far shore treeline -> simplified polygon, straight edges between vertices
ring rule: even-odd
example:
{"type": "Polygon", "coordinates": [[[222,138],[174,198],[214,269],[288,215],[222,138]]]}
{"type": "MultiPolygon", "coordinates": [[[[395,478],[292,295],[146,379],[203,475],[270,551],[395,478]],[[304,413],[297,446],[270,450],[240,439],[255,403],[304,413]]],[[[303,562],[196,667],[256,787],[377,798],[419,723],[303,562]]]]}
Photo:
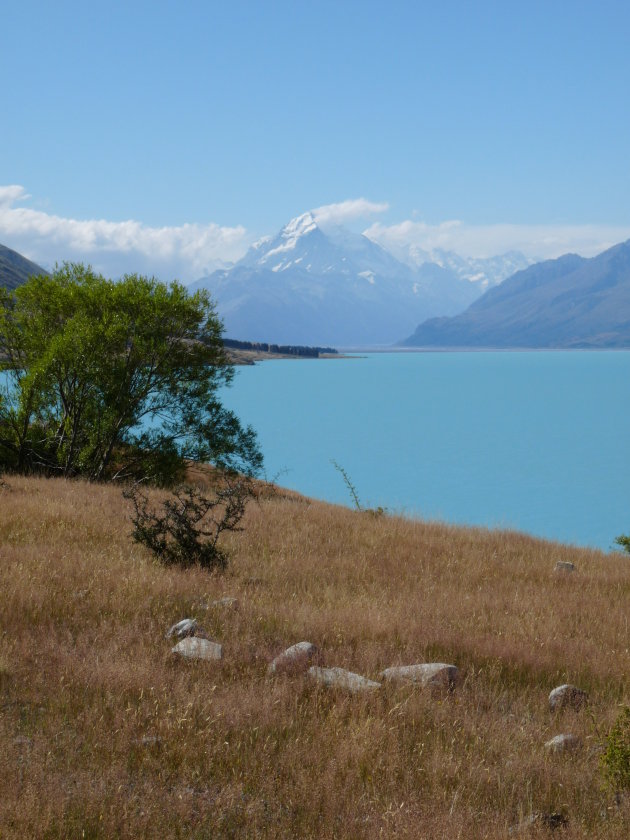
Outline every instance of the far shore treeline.
{"type": "Polygon", "coordinates": [[[271,344],[264,342],[253,342],[224,338],[222,343],[226,348],[278,354],[299,356],[303,357],[316,358],[323,354],[330,355],[338,354],[336,348],[328,347],[271,344]]]}

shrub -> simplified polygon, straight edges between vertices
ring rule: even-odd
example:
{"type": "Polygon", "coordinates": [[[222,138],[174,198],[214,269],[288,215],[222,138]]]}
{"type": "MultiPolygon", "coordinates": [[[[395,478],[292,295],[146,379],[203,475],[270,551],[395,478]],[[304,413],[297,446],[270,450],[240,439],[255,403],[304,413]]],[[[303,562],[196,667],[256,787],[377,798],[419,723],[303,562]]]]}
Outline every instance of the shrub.
{"type": "Polygon", "coordinates": [[[173,491],[161,506],[151,502],[136,483],[122,494],[132,502],[134,511],[132,515],[133,530],[132,535],[134,540],[147,546],[162,563],[184,566],[198,565],[210,569],[224,569],[227,564],[227,556],[217,543],[223,531],[237,531],[248,501],[254,496],[252,480],[245,476],[230,474],[223,474],[209,495],[196,487],[183,485],[173,491]]]}
{"type": "Polygon", "coordinates": [[[615,538],[615,544],[619,545],[624,550],[628,553],[630,553],[630,535],[621,534],[615,538]]]}
{"type": "Polygon", "coordinates": [[[630,788],[630,707],[625,706],[618,716],[606,739],[605,750],[600,759],[602,772],[609,787],[617,793],[630,788]]]}

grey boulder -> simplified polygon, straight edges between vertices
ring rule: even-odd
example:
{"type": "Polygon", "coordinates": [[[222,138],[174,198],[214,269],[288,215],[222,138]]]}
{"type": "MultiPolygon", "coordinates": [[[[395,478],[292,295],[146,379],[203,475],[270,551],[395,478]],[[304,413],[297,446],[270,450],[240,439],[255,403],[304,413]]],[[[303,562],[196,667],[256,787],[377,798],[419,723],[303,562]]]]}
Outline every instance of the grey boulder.
{"type": "Polygon", "coordinates": [[[166,638],[170,638],[173,637],[181,639],[189,636],[193,636],[198,627],[198,623],[196,619],[186,618],[173,625],[166,633],[166,638]]]}
{"type": "Polygon", "coordinates": [[[562,573],[571,573],[575,571],[576,567],[572,562],[564,561],[557,561],[555,565],[555,571],[562,573]]]}
{"type": "Polygon", "coordinates": [[[172,653],[176,654],[185,658],[208,660],[221,660],[223,653],[221,644],[202,638],[188,637],[185,638],[172,648],[172,653]]]}
{"type": "Polygon", "coordinates": [[[576,711],[583,707],[588,701],[588,694],[583,690],[571,684],[564,684],[555,688],[550,692],[549,699],[549,707],[552,712],[565,708],[570,708],[576,711]]]}
{"type": "Polygon", "coordinates": [[[459,678],[459,672],[457,666],[441,663],[422,663],[413,665],[389,667],[380,674],[380,680],[397,683],[409,683],[416,684],[423,688],[451,690],[456,684],[459,678]]]}
{"type": "Polygon", "coordinates": [[[338,667],[326,668],[315,666],[311,666],[308,671],[309,676],[318,683],[333,688],[339,688],[354,693],[369,691],[373,691],[381,687],[380,683],[368,679],[360,675],[338,667]]]}
{"type": "Polygon", "coordinates": [[[226,596],[212,602],[212,607],[216,608],[220,608],[236,610],[239,608],[239,601],[236,597],[230,596],[226,596]]]}
{"type": "Polygon", "coordinates": [[[309,665],[318,652],[318,648],[313,644],[307,641],[302,641],[293,645],[277,656],[273,660],[268,667],[268,674],[285,673],[296,673],[306,670],[309,665]]]}
{"type": "Polygon", "coordinates": [[[551,752],[556,753],[574,750],[581,746],[581,739],[574,735],[565,733],[557,735],[545,743],[545,748],[551,752]]]}

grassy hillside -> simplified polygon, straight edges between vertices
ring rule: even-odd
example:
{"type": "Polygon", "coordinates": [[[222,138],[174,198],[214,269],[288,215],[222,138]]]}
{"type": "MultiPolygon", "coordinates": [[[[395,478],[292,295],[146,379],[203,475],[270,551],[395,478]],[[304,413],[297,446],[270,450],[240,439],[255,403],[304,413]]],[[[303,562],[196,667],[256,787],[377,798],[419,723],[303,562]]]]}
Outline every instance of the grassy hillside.
{"type": "Polygon", "coordinates": [[[506,838],[508,828],[535,811],[567,814],[566,838],[618,838],[626,836],[630,810],[602,789],[598,764],[603,734],[630,693],[630,567],[625,556],[573,549],[511,533],[461,529],[364,514],[279,493],[250,506],[243,533],[229,535],[232,563],[224,575],[159,567],[130,537],[125,504],[117,488],[69,482],[11,477],[0,495],[0,787],[0,837],[371,838],[506,838]],[[342,666],[373,678],[386,666],[434,660],[457,664],[464,679],[450,696],[387,686],[366,697],[316,687],[305,675],[267,677],[267,663],[289,644],[305,639],[319,645],[325,664],[342,666]],[[193,615],[225,649],[218,663],[180,661],[163,635],[172,623],[193,615]],[[588,711],[549,713],[548,691],[566,681],[587,689],[591,699],[588,711]],[[568,754],[549,755],[543,743],[562,731],[579,735],[583,747],[568,754]],[[570,575],[553,571],[556,560],[573,561],[578,569],[570,575]],[[212,604],[226,595],[239,599],[238,609],[212,604]]]}

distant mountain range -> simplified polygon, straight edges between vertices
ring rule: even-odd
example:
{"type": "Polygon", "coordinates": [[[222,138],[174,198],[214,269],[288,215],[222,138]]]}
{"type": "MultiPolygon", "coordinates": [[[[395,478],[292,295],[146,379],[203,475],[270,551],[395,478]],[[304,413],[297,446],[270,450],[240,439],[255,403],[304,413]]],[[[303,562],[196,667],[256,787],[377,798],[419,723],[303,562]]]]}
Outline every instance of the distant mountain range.
{"type": "Polygon", "coordinates": [[[24,257],[17,252],[12,250],[5,246],[0,245],[0,286],[4,287],[11,290],[27,280],[31,275],[45,273],[44,269],[24,257]]]}
{"type": "Polygon", "coordinates": [[[590,259],[571,254],[539,263],[517,273],[483,295],[464,312],[453,317],[433,318],[422,323],[410,337],[401,342],[404,346],[445,347],[547,348],[630,347],[630,239],[590,259]]]}
{"type": "Polygon", "coordinates": [[[437,315],[454,315],[462,311],[488,287],[529,262],[523,255],[512,254],[487,260],[468,261],[452,253],[409,252],[403,262],[364,235],[354,233],[338,226],[321,226],[310,212],[292,219],[276,236],[259,241],[232,268],[215,272],[191,285],[191,290],[207,288],[216,301],[228,337],[288,344],[322,344],[338,346],[392,344],[421,321],[437,315]]]}
{"type": "MultiPolygon", "coordinates": [[[[321,226],[310,212],[291,220],[277,235],[260,241],[235,265],[202,278],[189,289],[208,288],[224,321],[226,338],[287,345],[370,346],[395,344],[412,347],[547,348],[630,347],[630,239],[590,259],[571,254],[531,265],[524,255],[514,252],[484,260],[467,259],[451,252],[399,249],[397,257],[363,235],[339,227],[321,226]]],[[[0,244],[0,285],[11,290],[44,269],[7,247],[0,244]]]]}

